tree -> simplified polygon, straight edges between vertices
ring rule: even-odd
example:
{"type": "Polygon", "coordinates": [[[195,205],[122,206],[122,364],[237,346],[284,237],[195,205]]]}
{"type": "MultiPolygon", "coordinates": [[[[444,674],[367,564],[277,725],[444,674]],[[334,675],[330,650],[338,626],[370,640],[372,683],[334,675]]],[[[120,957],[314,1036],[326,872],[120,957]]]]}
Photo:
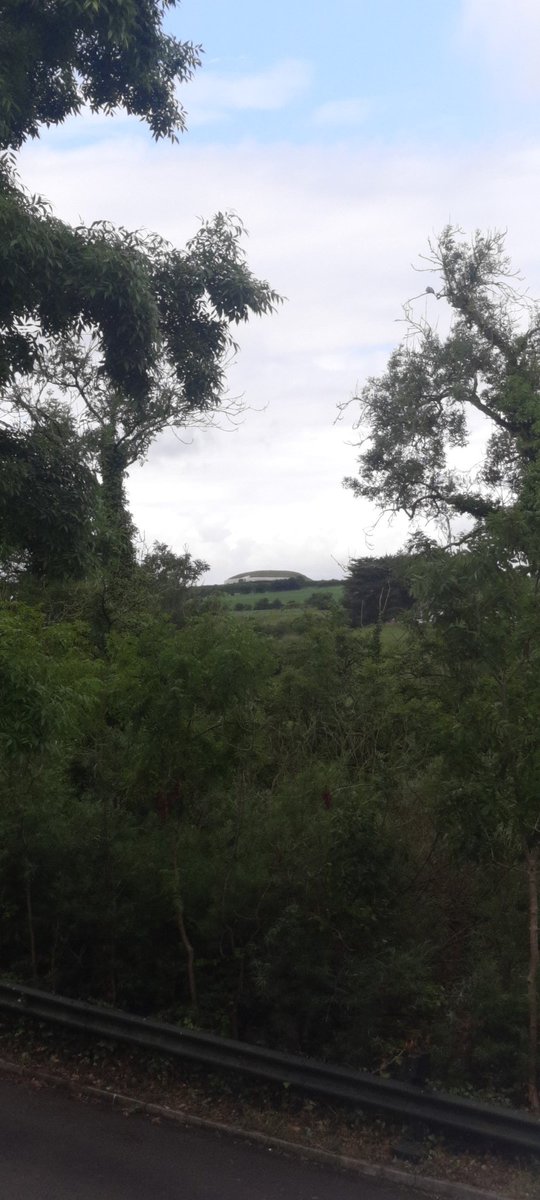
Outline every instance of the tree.
{"type": "Polygon", "coordinates": [[[96,535],[96,520],[98,499],[96,480],[69,413],[59,405],[42,405],[24,428],[19,424],[0,421],[0,568],[12,583],[21,571],[28,571],[32,577],[50,579],[83,575],[88,568],[96,535]]]}
{"type": "Polygon", "coordinates": [[[190,1003],[194,1010],[198,1004],[195,955],[186,904],[188,889],[184,878],[190,874],[188,849],[193,827],[205,826],[211,818],[213,794],[233,785],[235,768],[244,761],[252,725],[258,721],[256,694],[269,669],[269,653],[253,631],[234,619],[204,614],[182,630],[149,620],[136,636],[111,638],[116,720],[124,718],[131,734],[130,759],[125,765],[127,781],[144,807],[154,806],[163,827],[164,855],[160,873],[186,960],[190,1003]]]}
{"type": "Polygon", "coordinates": [[[184,112],[176,97],[176,84],[187,81],[200,63],[199,48],[164,33],[162,26],[165,10],[177,6],[175,0],[71,0],[3,0],[0,9],[0,71],[3,86],[0,98],[0,148],[18,147],[29,137],[39,136],[39,125],[58,124],[87,105],[94,111],[110,112],[119,107],[147,121],[155,137],[172,136],[184,126],[184,112]]]}
{"type": "MultiPolygon", "coordinates": [[[[55,218],[41,198],[27,195],[17,179],[13,151],[29,136],[37,136],[40,123],[58,123],[85,104],[109,112],[120,105],[146,120],[157,138],[184,127],[184,114],[176,99],[176,84],[187,80],[199,61],[198,50],[163,33],[163,16],[176,0],[68,0],[37,5],[31,0],[13,0],[0,6],[0,43],[6,56],[5,71],[0,62],[0,144],[10,149],[0,160],[0,372],[4,417],[3,449],[13,466],[7,477],[23,506],[14,542],[2,513],[2,540],[38,559],[28,536],[37,508],[22,486],[22,458],[36,456],[35,448],[24,448],[25,433],[35,439],[38,427],[43,458],[45,410],[63,412],[72,429],[68,441],[73,451],[77,432],[82,481],[90,465],[100,478],[100,514],[97,543],[103,563],[133,564],[133,527],[125,503],[124,484],[127,467],[143,457],[158,431],[209,419],[223,407],[224,366],[235,347],[230,326],[273,310],[279,296],[250,273],[241,244],[242,226],[237,218],[221,214],[207,221],[182,253],[155,235],[129,232],[105,222],[74,229],[55,218]]],[[[50,458],[53,420],[47,433],[50,458]]],[[[73,526],[80,494],[68,525],[73,526]]]]}
{"type": "Polygon", "coordinates": [[[153,294],[143,254],[135,249],[126,233],[104,226],[75,230],[53,218],[43,200],[25,195],[15,174],[13,152],[29,137],[38,136],[40,124],[58,124],[86,104],[93,110],[111,112],[120,105],[148,122],[155,137],[173,136],[184,127],[184,113],[175,96],[176,85],[189,79],[200,60],[197,49],[164,33],[162,25],[165,8],[174,6],[175,0],[142,0],[137,6],[130,0],[50,0],[40,5],[31,0],[4,0],[0,7],[0,147],[9,152],[0,159],[0,274],[3,280],[0,307],[0,384],[17,371],[27,370],[35,360],[40,333],[61,333],[79,324],[97,326],[101,332],[109,376],[135,392],[146,389],[148,361],[156,359],[159,320],[157,299],[153,294]]]}
{"type": "Polygon", "coordinates": [[[148,587],[149,592],[161,611],[166,613],[174,623],[180,624],[184,618],[186,601],[191,589],[209,568],[208,564],[202,560],[192,557],[186,549],[182,555],[177,555],[164,543],[155,543],[151,550],[144,555],[140,564],[142,579],[148,587]]]}
{"type": "Polygon", "coordinates": [[[426,745],[426,756],[437,754],[444,766],[441,779],[442,817],[446,827],[453,825],[463,846],[478,857],[522,858],[527,872],[529,927],[529,1048],[528,1087],[531,1106],[539,1108],[537,1073],[538,1017],[538,884],[540,811],[538,803],[538,692],[540,544],[538,519],[540,502],[540,308],[515,288],[502,234],[477,234],[466,244],[460,231],[448,227],[430,250],[426,269],[439,275],[438,291],[429,285],[424,294],[447,302],[451,329],[443,339],[425,319],[413,320],[411,305],[406,308],[409,338],[393,353],[383,376],[368,380],[359,397],[367,438],[358,479],[346,481],[356,494],[375,500],[383,507],[447,525],[449,546],[438,552],[421,533],[415,547],[426,550],[423,581],[421,555],[411,561],[411,573],[428,622],[421,630],[426,658],[416,669],[430,690],[434,672],[442,719],[434,741],[426,745]],[[455,465],[456,452],[469,444],[473,418],[481,420],[486,437],[482,461],[474,471],[460,472],[455,465]],[[462,550],[456,555],[452,522],[456,517],[466,524],[457,533],[462,550]]]}
{"type": "Polygon", "coordinates": [[[540,802],[538,792],[540,761],[538,726],[540,719],[540,575],[509,561],[492,540],[477,538],[467,551],[449,555],[437,547],[422,561],[417,559],[411,571],[417,594],[432,617],[420,630],[421,661],[414,668],[430,692],[435,684],[439,719],[432,724],[426,752],[440,761],[439,825],[468,860],[498,863],[503,869],[521,861],[526,885],[528,917],[528,1096],[532,1108],[539,1110],[538,1081],[538,994],[539,950],[538,903],[540,856],[540,802]]]}
{"type": "MultiPolygon", "coordinates": [[[[101,479],[103,503],[111,527],[129,541],[130,528],[126,522],[123,489],[127,467],[143,459],[154,438],[167,427],[178,428],[209,422],[228,408],[223,398],[225,365],[235,346],[229,325],[247,320],[250,312],[261,313],[272,309],[278,296],[250,273],[241,244],[243,228],[238,219],[220,213],[212,222],[205,222],[182,254],[155,237],[146,240],[135,236],[130,240],[143,252],[155,295],[160,297],[162,331],[154,349],[159,348],[159,362],[152,357],[145,363],[146,387],[135,395],[126,380],[112,378],[105,345],[101,353],[102,335],[81,340],[80,331],[42,343],[32,370],[17,379],[4,391],[3,412],[33,417],[44,401],[68,404],[101,479]]],[[[232,402],[233,418],[240,404],[232,402]]]]}
{"type": "Polygon", "coordinates": [[[36,887],[43,893],[43,878],[50,877],[49,864],[51,844],[58,840],[61,813],[69,796],[70,757],[93,710],[99,704],[100,686],[99,666],[86,651],[80,629],[72,625],[49,625],[39,612],[21,605],[0,606],[0,782],[2,789],[2,844],[11,844],[12,860],[16,883],[17,903],[24,912],[33,980],[37,979],[39,952],[36,923],[36,887]]]}
{"type": "Polygon", "coordinates": [[[388,556],[381,558],[372,557],[352,560],[349,565],[349,572],[344,584],[344,602],[353,626],[364,626],[392,620],[398,614],[410,608],[413,603],[413,598],[403,578],[404,563],[402,556],[388,556]]]}
{"type": "Polygon", "coordinates": [[[38,364],[48,339],[96,330],[103,357],[103,368],[112,387],[139,404],[152,393],[158,373],[165,372],[172,381],[185,380],[191,398],[205,394],[218,384],[216,365],[231,347],[227,326],[247,320],[250,313],[261,314],[272,311],[279,297],[266,282],[257,280],[248,269],[240,245],[241,223],[222,214],[204,224],[183,255],[157,236],[131,233],[104,222],[74,229],[53,217],[42,199],[25,195],[7,158],[0,164],[0,273],[3,283],[0,299],[0,385],[38,364]]]}
{"type": "Polygon", "coordinates": [[[205,391],[209,382],[201,351],[204,342],[210,362],[225,349],[225,326],[246,319],[249,312],[268,312],[278,297],[250,274],[238,249],[238,228],[222,218],[205,225],[185,257],[156,237],[133,234],[104,222],[75,229],[53,217],[42,198],[27,195],[18,181],[13,153],[29,136],[37,136],[40,123],[56,124],[86,103],[94,110],[112,111],[119,105],[147,120],[155,136],[173,135],[184,123],[183,111],[175,99],[175,85],[188,79],[198,62],[197,50],[162,33],[163,14],[175,0],[61,0],[38,5],[31,0],[7,0],[0,8],[0,39],[5,61],[0,62],[0,144],[9,150],[0,161],[0,384],[34,367],[45,339],[90,329],[99,331],[104,369],[111,383],[136,402],[151,392],[158,366],[185,377],[187,357],[192,354],[191,388],[205,391]]]}
{"type": "Polygon", "coordinates": [[[407,339],[393,352],[383,376],[369,379],[359,395],[360,414],[357,426],[366,429],[367,445],[359,459],[359,476],[345,481],[356,495],[369,498],[392,512],[403,511],[411,518],[424,518],[447,522],[456,516],[477,527],[491,517],[511,511],[519,496],[525,507],[537,507],[540,442],[540,309],[512,285],[513,275],[504,250],[503,234],[477,234],[467,243],[459,230],[448,226],[430,250],[425,269],[438,275],[438,289],[428,286],[425,295],[446,303],[451,325],[445,338],[424,318],[414,319],[412,305],[406,305],[407,339]],[[468,444],[472,421],[481,420],[488,437],[482,463],[469,473],[455,467],[456,452],[468,444]]]}

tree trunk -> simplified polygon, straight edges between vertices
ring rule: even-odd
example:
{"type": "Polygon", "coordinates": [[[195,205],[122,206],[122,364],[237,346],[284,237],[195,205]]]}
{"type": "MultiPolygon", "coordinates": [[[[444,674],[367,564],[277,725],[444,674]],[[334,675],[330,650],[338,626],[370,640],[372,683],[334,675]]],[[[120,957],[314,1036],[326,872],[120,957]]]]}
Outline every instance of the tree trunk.
{"type": "Polygon", "coordinates": [[[28,864],[25,870],[25,895],[29,941],[30,952],[32,971],[32,978],[34,985],[37,981],[37,959],[35,935],[31,886],[31,868],[28,864]]]}
{"type": "Polygon", "coordinates": [[[60,922],[57,920],[54,927],[54,933],[50,956],[50,961],[48,975],[50,989],[54,992],[57,987],[57,955],[60,942],[60,922]]]}
{"type": "Polygon", "coordinates": [[[532,849],[526,848],[525,852],[528,881],[529,909],[529,961],[528,984],[529,1040],[528,1065],[528,1098],[531,1109],[537,1113],[540,1109],[540,1100],[538,1090],[537,1068],[538,1064],[538,979],[539,959],[538,914],[538,846],[532,849]]]}
{"type": "Polygon", "coordinates": [[[177,922],[181,938],[187,957],[187,966],[188,982],[191,1005],[195,1011],[198,1005],[194,961],[194,951],[187,935],[181,903],[177,902],[177,922]]]}
{"type": "Polygon", "coordinates": [[[173,852],[173,873],[174,901],[177,925],[182,943],[187,957],[187,970],[190,999],[193,1010],[197,1011],[198,1003],[194,959],[194,950],[187,933],[184,918],[183,905],[180,886],[180,880],[178,858],[178,845],[175,837],[173,852]]]}
{"type": "Polygon", "coordinates": [[[116,972],[116,941],[117,907],[116,884],[114,874],[114,866],[111,853],[110,804],[108,793],[102,799],[102,836],[103,858],[102,874],[104,909],[104,939],[103,956],[106,967],[106,977],[105,982],[107,999],[112,1005],[116,1005],[117,995],[116,972]]]}
{"type": "Polygon", "coordinates": [[[99,466],[101,477],[101,488],[104,525],[101,540],[101,555],[105,566],[132,566],[134,561],[133,540],[133,526],[127,506],[124,485],[127,463],[122,448],[115,443],[115,430],[111,429],[104,431],[99,452],[99,466]]]}

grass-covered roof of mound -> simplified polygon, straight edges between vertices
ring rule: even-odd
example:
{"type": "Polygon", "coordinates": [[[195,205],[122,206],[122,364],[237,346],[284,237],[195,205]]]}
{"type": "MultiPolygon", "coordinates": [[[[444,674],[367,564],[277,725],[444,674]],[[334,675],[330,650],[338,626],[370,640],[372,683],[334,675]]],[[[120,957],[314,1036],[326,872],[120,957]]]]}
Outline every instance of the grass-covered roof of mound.
{"type": "Polygon", "coordinates": [[[232,582],[239,581],[247,577],[251,579],[263,578],[264,579],[288,579],[293,578],[308,582],[308,577],[301,573],[295,571],[265,570],[247,570],[231,576],[227,582],[232,582]]]}

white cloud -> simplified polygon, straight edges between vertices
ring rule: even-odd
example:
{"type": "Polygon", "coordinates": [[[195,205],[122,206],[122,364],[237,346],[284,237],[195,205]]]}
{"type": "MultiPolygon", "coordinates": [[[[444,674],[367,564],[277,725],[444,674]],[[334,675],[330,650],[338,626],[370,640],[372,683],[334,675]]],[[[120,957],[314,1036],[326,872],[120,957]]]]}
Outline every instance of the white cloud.
{"type": "MultiPolygon", "coordinates": [[[[211,561],[215,582],[245,568],[284,567],[330,577],[350,555],[397,549],[404,540],[405,522],[389,523],[341,488],[342,476],[354,473],[352,415],[335,426],[336,408],[367,376],[383,369],[390,348],[401,338],[401,303],[422,289],[411,268],[430,236],[450,220],[468,228],[509,227],[508,249],[537,295],[540,291],[540,244],[537,237],[537,198],[540,182],[540,145],[454,152],[395,147],[263,146],[253,143],[197,146],[191,138],[176,147],[155,146],[146,139],[125,137],[123,132],[112,141],[66,150],[57,133],[25,148],[20,162],[23,177],[32,189],[45,192],[63,218],[88,221],[105,216],[126,226],[154,228],[180,245],[196,230],[198,217],[230,206],[242,215],[251,233],[247,247],[251,268],[289,298],[274,318],[257,319],[239,330],[240,354],[229,373],[230,390],[255,407],[237,433],[195,431],[193,445],[177,444],[169,433],[156,443],[146,464],[131,473],[130,492],[135,518],[147,541],[164,540],[180,550],[187,543],[194,553],[211,561]]],[[[429,301],[428,313],[437,315],[436,301],[429,301]]]]}
{"type": "Polygon", "coordinates": [[[349,98],[330,101],[318,106],[313,115],[313,119],[316,124],[322,127],[343,127],[348,128],[363,125],[373,109],[371,101],[361,98],[349,98]]]}
{"type": "Polygon", "coordinates": [[[461,27],[466,42],[474,49],[475,55],[479,53],[487,58],[495,70],[502,90],[507,90],[510,85],[522,92],[532,94],[540,92],[540,74],[538,68],[538,59],[540,47],[540,5],[538,0],[462,0],[461,27]]]}
{"type": "Polygon", "coordinates": [[[250,111],[276,111],[287,107],[306,92],[311,82],[312,72],[308,63],[297,59],[284,59],[261,71],[244,74],[228,74],[200,69],[185,91],[181,93],[181,98],[188,111],[190,127],[225,119],[232,113],[250,111]]]}

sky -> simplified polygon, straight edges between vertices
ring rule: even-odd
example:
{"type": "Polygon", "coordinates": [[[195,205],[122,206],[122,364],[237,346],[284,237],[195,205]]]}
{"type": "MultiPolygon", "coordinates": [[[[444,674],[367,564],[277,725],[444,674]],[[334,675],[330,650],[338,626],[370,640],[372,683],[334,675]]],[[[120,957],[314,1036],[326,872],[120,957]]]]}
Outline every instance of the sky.
{"type": "MultiPolygon", "coordinates": [[[[243,398],[245,413],[240,426],[162,434],[143,464],[131,470],[128,489],[134,519],[146,546],[158,540],[210,562],[206,582],[219,583],[235,572],[264,568],[300,570],[315,579],[341,576],[351,557],[396,552],[405,542],[409,526],[403,516],[392,520],[342,487],[343,476],[355,475],[358,409],[352,399],[369,376],[380,373],[403,334],[403,302],[423,289],[413,268],[429,242],[449,222],[466,230],[505,228],[509,253],[535,295],[540,295],[538,200],[540,189],[540,5],[537,0],[342,0],[272,0],[185,0],[167,16],[169,30],[204,47],[203,66],[181,92],[189,126],[177,145],[153,142],[146,126],[120,113],[111,118],[80,115],[25,146],[19,158],[23,182],[49,199],[57,215],[76,224],[106,218],[124,226],[154,230],[180,247],[196,232],[200,220],[224,210],[238,212],[248,231],[246,246],[250,268],[286,298],[276,315],[255,319],[238,330],[239,353],[228,371],[229,396],[243,398]]],[[[425,300],[422,313],[437,322],[436,302],[425,300]]]]}

